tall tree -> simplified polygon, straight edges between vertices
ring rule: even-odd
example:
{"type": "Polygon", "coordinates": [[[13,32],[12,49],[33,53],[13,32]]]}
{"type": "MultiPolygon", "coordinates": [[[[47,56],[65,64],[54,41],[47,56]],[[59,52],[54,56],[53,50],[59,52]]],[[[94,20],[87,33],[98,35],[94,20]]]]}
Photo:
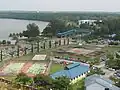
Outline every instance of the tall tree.
{"type": "Polygon", "coordinates": [[[49,34],[54,36],[55,34],[56,36],[56,33],[62,30],[65,30],[66,29],[65,24],[65,23],[57,20],[53,20],[49,22],[51,23],[44,29],[42,33],[47,36],[48,34],[49,36],[49,34]]]}
{"type": "Polygon", "coordinates": [[[64,76],[56,78],[53,82],[53,90],[68,90],[70,86],[70,79],[64,76]]]}
{"type": "Polygon", "coordinates": [[[36,86],[38,88],[41,86],[45,88],[47,90],[49,90],[50,89],[52,84],[52,80],[49,76],[43,75],[37,75],[33,78],[34,82],[34,86],[36,86]]]}
{"type": "Polygon", "coordinates": [[[27,26],[27,30],[25,31],[23,31],[23,36],[30,38],[30,37],[34,37],[39,36],[40,33],[39,28],[35,23],[31,23],[33,24],[28,24],[27,26]]]}
{"type": "Polygon", "coordinates": [[[7,41],[7,44],[10,45],[11,43],[11,41],[7,41]]]}
{"type": "Polygon", "coordinates": [[[12,37],[13,36],[11,32],[9,35],[9,37],[12,37]]]}
{"type": "Polygon", "coordinates": [[[32,83],[32,79],[27,76],[27,75],[23,73],[19,73],[15,79],[15,82],[21,84],[26,85],[27,84],[31,84],[32,83]]]}
{"type": "Polygon", "coordinates": [[[7,43],[5,39],[4,41],[3,39],[2,44],[6,44],[7,43]]]}

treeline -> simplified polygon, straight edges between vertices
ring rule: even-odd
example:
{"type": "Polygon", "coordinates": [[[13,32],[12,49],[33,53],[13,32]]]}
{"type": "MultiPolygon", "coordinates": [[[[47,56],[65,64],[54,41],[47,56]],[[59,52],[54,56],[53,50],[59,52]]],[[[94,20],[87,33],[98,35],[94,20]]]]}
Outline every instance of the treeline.
{"type": "Polygon", "coordinates": [[[87,19],[98,19],[113,18],[119,16],[119,13],[110,13],[96,12],[92,13],[94,12],[55,12],[57,13],[49,12],[15,12],[9,11],[7,12],[0,12],[0,18],[8,18],[17,19],[32,20],[48,21],[59,19],[62,20],[72,20],[87,19]]]}
{"type": "Polygon", "coordinates": [[[59,20],[53,20],[51,21],[50,21],[49,25],[43,30],[42,34],[45,36],[55,36],[58,32],[62,32],[75,28],[75,26],[67,25],[66,24],[66,23],[59,20]]]}
{"type": "Polygon", "coordinates": [[[0,45],[10,45],[11,43],[11,41],[3,40],[1,42],[0,40],[0,45]]]}
{"type": "Polygon", "coordinates": [[[120,17],[117,18],[105,19],[103,19],[103,21],[99,23],[100,22],[95,22],[96,24],[96,26],[94,26],[90,25],[90,27],[86,22],[86,25],[81,26],[84,28],[88,28],[94,31],[92,33],[90,36],[87,36],[87,39],[90,39],[103,38],[115,40],[120,40],[120,17]]]}
{"type": "MultiPolygon", "coordinates": [[[[19,84],[24,87],[25,85],[31,87],[31,90],[33,88],[37,88],[33,90],[48,90],[52,89],[53,90],[73,90],[72,87],[72,85],[70,83],[70,79],[64,76],[53,79],[49,76],[45,75],[41,75],[39,74],[35,76],[32,78],[27,76],[27,75],[23,73],[19,73],[13,81],[13,83],[15,86],[19,84]]],[[[26,89],[24,88],[23,88],[24,90],[26,89]]],[[[19,86],[18,88],[20,88],[19,86]]]]}
{"type": "Polygon", "coordinates": [[[16,39],[15,40],[19,38],[17,37],[22,37],[22,36],[30,38],[31,37],[35,37],[40,35],[39,27],[34,23],[30,24],[27,25],[27,30],[23,30],[22,34],[21,32],[19,33],[11,33],[10,32],[9,37],[12,37],[12,39],[16,39]]]}

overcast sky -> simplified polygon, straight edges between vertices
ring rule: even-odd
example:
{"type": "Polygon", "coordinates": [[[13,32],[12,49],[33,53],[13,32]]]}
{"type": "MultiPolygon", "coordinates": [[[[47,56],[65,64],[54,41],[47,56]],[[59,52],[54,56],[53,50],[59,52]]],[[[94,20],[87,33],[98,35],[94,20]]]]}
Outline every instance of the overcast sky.
{"type": "Polygon", "coordinates": [[[22,10],[27,11],[25,10],[33,11],[37,11],[35,10],[40,11],[103,11],[114,12],[118,12],[116,11],[120,12],[120,0],[0,0],[0,10],[22,10]]]}

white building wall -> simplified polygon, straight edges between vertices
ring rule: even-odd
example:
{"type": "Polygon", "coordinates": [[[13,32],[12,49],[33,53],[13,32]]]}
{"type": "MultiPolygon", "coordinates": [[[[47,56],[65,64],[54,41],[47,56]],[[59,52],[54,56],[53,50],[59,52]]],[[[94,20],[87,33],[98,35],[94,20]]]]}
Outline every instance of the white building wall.
{"type": "Polygon", "coordinates": [[[84,74],[75,78],[71,80],[71,84],[73,84],[84,78],[85,78],[87,73],[84,73],[84,74]]]}
{"type": "Polygon", "coordinates": [[[86,23],[89,23],[90,25],[96,21],[98,20],[79,20],[79,25],[86,23]]]}

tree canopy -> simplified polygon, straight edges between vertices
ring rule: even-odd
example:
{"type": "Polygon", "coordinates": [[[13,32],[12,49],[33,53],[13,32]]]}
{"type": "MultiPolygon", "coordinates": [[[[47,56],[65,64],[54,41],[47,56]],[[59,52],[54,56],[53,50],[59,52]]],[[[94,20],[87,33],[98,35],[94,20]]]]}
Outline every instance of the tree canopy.
{"type": "Polygon", "coordinates": [[[69,90],[70,84],[70,79],[64,76],[63,77],[59,77],[54,80],[53,81],[53,90],[69,90]]]}
{"type": "Polygon", "coordinates": [[[16,83],[25,85],[29,83],[29,85],[32,81],[32,79],[25,74],[23,73],[19,73],[15,79],[15,81],[16,83]]]}
{"type": "Polygon", "coordinates": [[[19,73],[15,79],[15,83],[18,84],[28,85],[32,86],[41,90],[41,88],[44,90],[50,90],[48,89],[57,90],[72,90],[71,87],[70,83],[70,79],[64,76],[53,79],[49,76],[45,75],[41,75],[39,74],[32,78],[28,77],[26,74],[22,73],[20,73],[20,75],[19,73]]]}
{"type": "Polygon", "coordinates": [[[74,26],[69,25],[67,26],[65,22],[58,20],[53,20],[51,21],[50,21],[49,25],[43,30],[42,34],[46,36],[54,36],[59,32],[63,32],[74,28],[74,26]]]}
{"type": "Polygon", "coordinates": [[[110,68],[116,69],[116,70],[120,69],[120,57],[115,58],[115,56],[110,54],[111,55],[107,55],[108,59],[106,62],[106,65],[110,68]]]}
{"type": "Polygon", "coordinates": [[[34,37],[39,36],[40,33],[39,28],[35,23],[31,23],[33,24],[28,24],[27,26],[27,30],[25,31],[23,31],[22,35],[23,33],[23,36],[30,38],[30,37],[34,37]]]}

